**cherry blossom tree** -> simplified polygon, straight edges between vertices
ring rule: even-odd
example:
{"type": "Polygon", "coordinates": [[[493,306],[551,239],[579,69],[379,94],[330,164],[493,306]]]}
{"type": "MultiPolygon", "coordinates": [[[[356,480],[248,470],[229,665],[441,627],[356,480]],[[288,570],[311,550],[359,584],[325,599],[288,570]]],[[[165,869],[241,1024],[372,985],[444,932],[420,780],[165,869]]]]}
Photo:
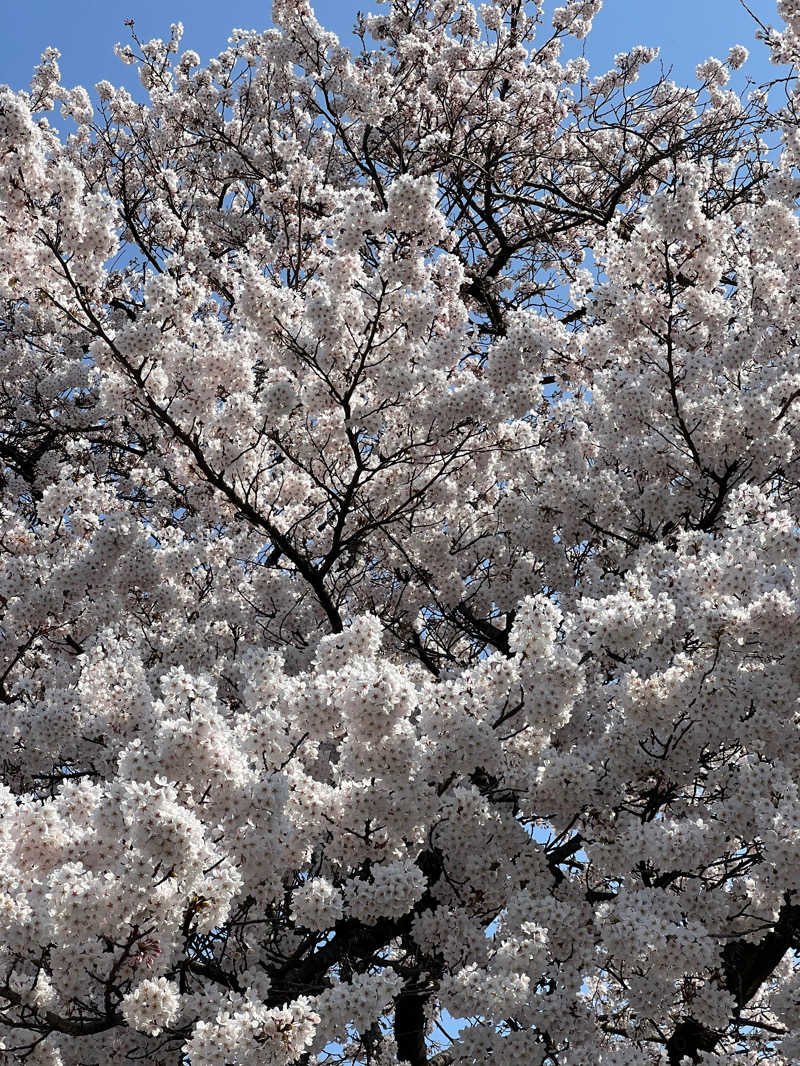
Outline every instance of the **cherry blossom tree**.
{"type": "Polygon", "coordinates": [[[104,81],[90,93],[61,85],[57,50],[47,50],[27,92],[0,89],[0,552],[0,760],[0,1058],[29,1066],[337,1064],[436,1066],[789,1065],[800,1061],[800,760],[799,723],[800,151],[800,2],[780,0],[781,28],[758,31],[787,76],[740,94],[725,86],[748,57],[742,45],[698,67],[696,84],[677,86],[639,46],[597,77],[579,53],[602,0],[574,0],[547,12],[538,0],[395,0],[379,15],[359,16],[353,50],[320,26],[306,0],[274,0],[272,30],[239,32],[207,66],[172,36],[117,47],[121,60],[138,68],[144,102],[104,81]],[[59,106],[73,131],[60,136],[47,115],[59,106]]]}

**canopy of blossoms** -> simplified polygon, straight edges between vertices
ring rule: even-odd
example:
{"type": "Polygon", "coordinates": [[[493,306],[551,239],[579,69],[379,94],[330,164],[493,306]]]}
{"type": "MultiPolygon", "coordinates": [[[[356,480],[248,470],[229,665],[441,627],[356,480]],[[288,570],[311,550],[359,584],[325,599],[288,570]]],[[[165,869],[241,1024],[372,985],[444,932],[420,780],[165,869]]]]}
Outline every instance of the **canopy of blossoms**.
{"type": "Polygon", "coordinates": [[[598,77],[579,53],[602,0],[571,0],[554,10],[524,0],[399,0],[356,23],[360,47],[348,49],[320,26],[306,0],[275,0],[271,30],[233,33],[227,49],[204,66],[172,36],[117,47],[142,80],[138,97],[102,81],[90,92],[61,85],[56,49],[46,51],[28,92],[0,88],[0,1061],[14,1066],[290,1066],[660,1066],[800,1062],[800,707],[800,481],[800,183],[800,2],[780,0],[781,28],[759,31],[783,77],[768,91],[728,87],[747,50],[702,63],[689,87],[658,76],[654,50],[638,46],[598,77]]]}

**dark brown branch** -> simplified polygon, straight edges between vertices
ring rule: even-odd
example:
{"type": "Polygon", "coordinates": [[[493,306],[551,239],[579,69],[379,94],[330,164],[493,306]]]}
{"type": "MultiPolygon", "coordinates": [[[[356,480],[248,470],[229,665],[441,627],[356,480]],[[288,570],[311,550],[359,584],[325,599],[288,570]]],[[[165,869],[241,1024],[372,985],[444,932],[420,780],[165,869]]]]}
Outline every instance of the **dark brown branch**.
{"type": "MultiPolygon", "coordinates": [[[[755,944],[742,940],[730,941],[723,950],[722,988],[733,995],[736,1005],[736,1016],[752,1000],[777,967],[788,950],[800,948],[800,905],[787,902],[782,908],[774,928],[755,944]]],[[[692,1018],[688,1017],[679,1023],[666,1045],[670,1066],[677,1066],[685,1055],[694,1063],[700,1062],[700,1052],[714,1050],[723,1034],[705,1027],[692,1018]]]]}

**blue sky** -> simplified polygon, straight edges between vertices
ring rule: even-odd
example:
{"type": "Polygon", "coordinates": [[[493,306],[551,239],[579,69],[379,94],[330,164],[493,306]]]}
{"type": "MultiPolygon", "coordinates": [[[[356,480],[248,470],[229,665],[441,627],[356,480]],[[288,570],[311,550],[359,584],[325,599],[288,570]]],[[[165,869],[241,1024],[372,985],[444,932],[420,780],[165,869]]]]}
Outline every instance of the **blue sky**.
{"type": "MultiPolygon", "coordinates": [[[[140,38],[169,37],[169,22],[182,21],[185,27],[183,47],[196,49],[204,61],[223,49],[232,28],[266,28],[270,23],[270,0],[109,0],[27,0],[21,3],[0,0],[0,82],[27,89],[31,72],[45,46],[54,45],[62,52],[61,66],[65,85],[83,84],[89,89],[102,78],[134,88],[130,69],[122,66],[113,54],[113,43],[129,39],[124,18],[134,18],[140,38]]],[[[766,80],[777,72],[767,61],[764,46],[753,41],[755,25],[738,0],[605,0],[586,50],[596,74],[610,67],[613,54],[639,44],[661,47],[664,64],[673,66],[675,80],[692,81],[695,65],[712,54],[724,59],[731,44],[742,43],[752,51],[748,68],[756,81],[766,80]]],[[[347,38],[357,9],[376,10],[375,0],[318,0],[314,8],[322,24],[347,38]]],[[[774,0],[747,0],[750,7],[764,22],[778,24],[774,0]]]]}

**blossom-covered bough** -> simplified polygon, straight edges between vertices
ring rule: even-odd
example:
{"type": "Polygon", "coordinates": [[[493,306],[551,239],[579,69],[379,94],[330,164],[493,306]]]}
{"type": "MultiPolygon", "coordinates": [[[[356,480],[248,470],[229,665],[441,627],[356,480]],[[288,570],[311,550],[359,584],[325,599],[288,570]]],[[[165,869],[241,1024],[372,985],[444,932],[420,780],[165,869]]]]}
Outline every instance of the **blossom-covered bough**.
{"type": "MultiPolygon", "coordinates": [[[[349,51],[319,25],[305,0],[275,0],[273,30],[234,33],[228,49],[205,66],[173,36],[119,48],[121,59],[138,66],[146,104],[102,81],[94,94],[61,86],[55,50],[46,52],[28,93],[0,89],[0,461],[0,747],[0,1059],[10,1064],[248,1066],[299,1063],[573,1066],[795,1063],[800,1059],[800,848],[798,415],[800,411],[800,90],[790,77],[741,97],[725,86],[747,51],[701,64],[693,87],[641,75],[656,53],[638,47],[597,78],[577,54],[601,0],[575,0],[547,13],[536,3],[403,0],[357,24],[363,47],[349,51]],[[59,103],[74,132],[59,137],[46,116],[59,103]]],[[[800,63],[800,4],[780,0],[783,29],[761,31],[776,63],[800,63]]]]}

